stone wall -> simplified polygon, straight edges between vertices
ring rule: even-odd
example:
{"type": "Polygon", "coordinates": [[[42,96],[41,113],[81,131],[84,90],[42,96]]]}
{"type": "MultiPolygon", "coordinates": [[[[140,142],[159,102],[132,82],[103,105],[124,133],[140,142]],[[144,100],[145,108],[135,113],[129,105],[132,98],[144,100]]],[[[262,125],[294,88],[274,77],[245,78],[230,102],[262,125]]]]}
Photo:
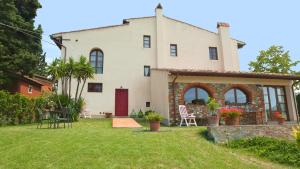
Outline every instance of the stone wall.
{"type": "MultiPolygon", "coordinates": [[[[255,112],[259,113],[261,115],[246,114],[241,117],[241,124],[261,124],[265,121],[264,119],[265,117],[263,113],[264,111],[264,106],[263,93],[262,89],[253,84],[246,85],[242,84],[226,84],[214,83],[216,84],[208,83],[175,83],[175,104],[174,102],[173,91],[173,87],[172,83],[169,83],[169,106],[170,113],[169,111],[171,123],[174,123],[174,104],[175,106],[175,122],[179,120],[180,118],[178,109],[178,105],[184,104],[184,95],[187,90],[193,87],[199,87],[205,89],[209,95],[217,100],[221,106],[225,106],[224,95],[227,91],[233,88],[238,88],[245,92],[248,97],[249,108],[255,112]]],[[[199,112],[199,109],[203,109],[200,105],[196,105],[192,106],[188,105],[187,108],[190,112],[199,112]]],[[[207,109],[201,112],[204,116],[207,115],[207,109]]]]}
{"type": "Polygon", "coordinates": [[[291,134],[293,125],[294,127],[295,125],[293,124],[287,124],[283,125],[250,125],[230,126],[211,126],[207,127],[209,136],[213,138],[216,143],[226,143],[227,141],[244,138],[251,137],[259,136],[274,137],[272,138],[286,139],[293,140],[294,139],[292,135],[291,134]]]}

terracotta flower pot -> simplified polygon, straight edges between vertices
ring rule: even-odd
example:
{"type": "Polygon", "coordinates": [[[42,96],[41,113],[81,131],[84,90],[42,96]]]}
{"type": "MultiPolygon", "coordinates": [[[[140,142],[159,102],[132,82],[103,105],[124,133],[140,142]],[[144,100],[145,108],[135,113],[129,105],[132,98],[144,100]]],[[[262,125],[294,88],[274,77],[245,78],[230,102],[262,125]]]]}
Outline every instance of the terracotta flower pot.
{"type": "Polygon", "coordinates": [[[159,131],[160,127],[160,121],[150,121],[150,131],[159,131]]]}
{"type": "Polygon", "coordinates": [[[112,117],[112,113],[106,112],[105,115],[106,118],[111,118],[112,117]]]}
{"type": "Polygon", "coordinates": [[[219,124],[219,117],[217,116],[209,116],[207,117],[208,123],[208,125],[211,126],[218,126],[219,124]]]}
{"type": "Polygon", "coordinates": [[[232,118],[226,117],[225,120],[225,124],[228,125],[239,125],[240,124],[240,120],[239,117],[236,117],[232,118]]]}
{"type": "Polygon", "coordinates": [[[284,125],[285,119],[286,118],[279,118],[277,119],[278,123],[278,124],[282,125],[283,123],[284,125]]]}

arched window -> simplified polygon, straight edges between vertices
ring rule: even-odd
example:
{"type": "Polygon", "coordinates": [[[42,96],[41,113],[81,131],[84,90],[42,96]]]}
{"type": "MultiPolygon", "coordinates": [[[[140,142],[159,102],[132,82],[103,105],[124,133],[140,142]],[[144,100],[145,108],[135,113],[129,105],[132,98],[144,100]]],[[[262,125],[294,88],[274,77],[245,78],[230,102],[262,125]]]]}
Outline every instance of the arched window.
{"type": "Polygon", "coordinates": [[[95,73],[98,74],[103,74],[103,60],[104,56],[102,51],[99,49],[95,49],[91,51],[90,54],[89,60],[91,65],[91,66],[95,68],[95,73]]]}
{"type": "Polygon", "coordinates": [[[186,91],[184,95],[184,99],[185,103],[186,104],[190,103],[203,105],[206,104],[209,98],[209,95],[207,91],[201,88],[193,87],[195,88],[191,88],[186,91]]]}
{"type": "Polygon", "coordinates": [[[247,104],[248,100],[247,95],[241,90],[237,88],[235,88],[228,90],[225,94],[225,104],[228,105],[232,105],[230,104],[236,105],[247,104]]]}

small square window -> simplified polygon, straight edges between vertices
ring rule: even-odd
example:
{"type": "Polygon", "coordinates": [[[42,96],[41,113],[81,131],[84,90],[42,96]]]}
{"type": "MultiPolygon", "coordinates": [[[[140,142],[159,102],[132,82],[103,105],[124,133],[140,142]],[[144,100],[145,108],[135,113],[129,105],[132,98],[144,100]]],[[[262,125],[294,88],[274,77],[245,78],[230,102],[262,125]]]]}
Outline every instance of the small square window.
{"type": "Polygon", "coordinates": [[[218,58],[217,47],[209,47],[209,54],[210,60],[218,60],[218,58]]]}
{"type": "Polygon", "coordinates": [[[102,83],[88,83],[88,92],[102,92],[102,87],[103,87],[102,83]]]}
{"type": "Polygon", "coordinates": [[[149,77],[150,75],[150,66],[144,66],[144,76],[149,77]]]}
{"type": "Polygon", "coordinates": [[[146,48],[150,48],[151,46],[151,37],[148,35],[144,35],[143,40],[143,47],[146,48]]]}
{"type": "Polygon", "coordinates": [[[177,56],[177,44],[170,44],[170,55],[173,56],[177,56]]]}
{"type": "Polygon", "coordinates": [[[150,102],[146,102],[146,107],[150,107],[150,102]]]}
{"type": "Polygon", "coordinates": [[[28,93],[32,93],[33,89],[33,87],[34,86],[30,85],[28,87],[28,93]]]}

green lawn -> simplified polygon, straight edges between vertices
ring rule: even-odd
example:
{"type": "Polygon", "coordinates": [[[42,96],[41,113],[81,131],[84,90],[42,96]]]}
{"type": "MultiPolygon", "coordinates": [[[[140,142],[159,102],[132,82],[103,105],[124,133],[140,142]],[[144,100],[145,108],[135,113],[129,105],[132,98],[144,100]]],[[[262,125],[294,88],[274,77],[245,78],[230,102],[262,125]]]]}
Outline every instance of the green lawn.
{"type": "Polygon", "coordinates": [[[111,128],[111,119],[104,119],[100,120],[82,120],[74,124],[72,129],[36,129],[36,125],[0,127],[0,168],[6,169],[13,168],[68,168],[72,169],[77,168],[119,168],[121,169],[132,168],[214,168],[218,169],[225,168],[243,168],[247,169],[256,168],[284,168],[284,166],[261,160],[243,153],[220,146],[215,145],[203,138],[200,133],[206,128],[194,127],[171,128],[167,127],[163,127],[161,132],[155,133],[149,132],[142,129],[115,129],[111,128]]]}

